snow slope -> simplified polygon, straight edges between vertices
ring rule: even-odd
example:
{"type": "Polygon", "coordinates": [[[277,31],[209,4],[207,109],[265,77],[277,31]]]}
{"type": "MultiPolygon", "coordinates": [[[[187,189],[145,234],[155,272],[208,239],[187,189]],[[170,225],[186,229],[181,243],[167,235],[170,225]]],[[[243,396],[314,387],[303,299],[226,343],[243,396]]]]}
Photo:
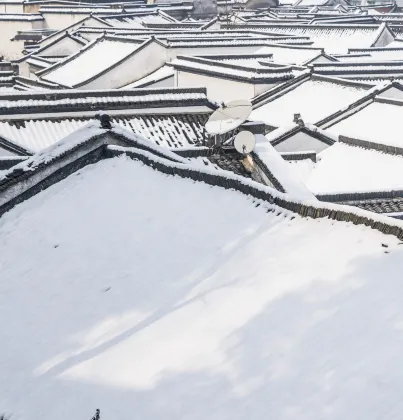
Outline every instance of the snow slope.
{"type": "Polygon", "coordinates": [[[236,192],[177,177],[170,177],[123,157],[89,166],[11,210],[0,219],[0,409],[14,420],[89,420],[99,407],[102,420],[137,419],[237,420],[298,419],[400,419],[402,408],[403,367],[401,360],[403,342],[402,279],[403,249],[396,239],[365,227],[325,220],[304,219],[236,192]]]}

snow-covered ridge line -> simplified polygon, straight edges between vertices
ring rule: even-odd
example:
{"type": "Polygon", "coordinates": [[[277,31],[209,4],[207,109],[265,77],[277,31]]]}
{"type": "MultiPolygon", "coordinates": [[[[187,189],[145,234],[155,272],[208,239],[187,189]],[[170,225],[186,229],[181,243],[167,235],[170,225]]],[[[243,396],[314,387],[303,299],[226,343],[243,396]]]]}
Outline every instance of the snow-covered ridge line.
{"type": "MultiPolygon", "coordinates": [[[[98,124],[91,122],[85,126],[51,146],[25,160],[19,164],[0,174],[0,186],[5,180],[15,178],[15,174],[21,174],[25,172],[32,172],[44,165],[74,150],[82,144],[90,141],[96,137],[108,132],[107,130],[100,128],[98,124]]],[[[151,150],[155,153],[169,160],[183,163],[187,163],[187,160],[166,149],[161,148],[140,136],[116,126],[109,133],[114,133],[146,149],[151,150]]]]}
{"type": "Polygon", "coordinates": [[[113,155],[125,154],[133,158],[140,160],[145,164],[169,175],[176,175],[228,189],[233,189],[256,198],[264,200],[305,217],[316,218],[322,218],[327,217],[334,220],[351,222],[355,224],[368,226],[385,234],[391,234],[403,240],[403,221],[380,215],[353,207],[310,200],[295,200],[287,194],[275,190],[271,188],[234,174],[223,171],[218,172],[207,168],[193,167],[189,165],[171,162],[145,151],[134,148],[129,148],[118,146],[107,146],[108,151],[113,155]]]}

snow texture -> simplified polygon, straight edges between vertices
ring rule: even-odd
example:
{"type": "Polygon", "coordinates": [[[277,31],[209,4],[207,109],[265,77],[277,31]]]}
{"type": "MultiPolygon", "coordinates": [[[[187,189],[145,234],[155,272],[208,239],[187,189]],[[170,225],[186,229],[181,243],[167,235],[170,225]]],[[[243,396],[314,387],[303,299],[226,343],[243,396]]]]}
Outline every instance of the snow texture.
{"type": "Polygon", "coordinates": [[[273,147],[265,136],[261,135],[256,136],[256,145],[254,151],[259,157],[283,187],[286,192],[293,197],[303,200],[305,199],[310,200],[315,200],[314,196],[301,181],[299,177],[295,176],[288,164],[273,147]]]}
{"type": "Polygon", "coordinates": [[[392,155],[349,145],[341,143],[337,143],[323,151],[317,156],[318,162],[314,165],[312,164],[310,172],[303,175],[303,180],[308,188],[316,194],[382,191],[403,190],[403,156],[392,155]]]}
{"type": "Polygon", "coordinates": [[[330,127],[327,131],[330,133],[381,144],[403,148],[403,141],[401,134],[403,127],[403,102],[399,105],[391,103],[372,102],[367,106],[342,120],[338,123],[330,127]]]}
{"type": "Polygon", "coordinates": [[[350,25],[325,25],[321,26],[317,25],[304,25],[294,26],[290,23],[289,26],[284,25],[259,27],[258,30],[264,30],[271,33],[292,35],[297,36],[309,36],[313,43],[312,47],[320,48],[324,48],[326,53],[331,54],[346,54],[350,48],[370,48],[380,35],[379,29],[382,29],[382,26],[377,27],[365,25],[358,26],[350,25]]]}
{"type": "Polygon", "coordinates": [[[309,48],[311,49],[297,48],[288,48],[285,46],[277,47],[267,46],[260,49],[255,52],[260,54],[267,53],[273,53],[273,62],[281,64],[294,64],[301,65],[308,61],[312,60],[322,53],[322,49],[317,49],[309,48]]]}
{"type": "Polygon", "coordinates": [[[339,83],[321,80],[308,80],[274,100],[254,110],[251,115],[251,119],[258,121],[262,121],[274,127],[287,126],[292,123],[294,114],[299,113],[305,122],[315,123],[334,113],[356,101],[367,94],[368,88],[360,87],[339,83]]]}
{"type": "Polygon", "coordinates": [[[58,67],[46,74],[42,79],[52,82],[57,83],[63,86],[73,87],[87,81],[113,66],[133,53],[139,46],[139,44],[130,42],[123,42],[108,40],[102,40],[97,42],[89,48],[84,47],[85,50],[80,53],[73,59],[58,67]]]}
{"type": "Polygon", "coordinates": [[[0,261],[2,277],[0,284],[0,319],[1,352],[0,365],[0,407],[13,418],[53,420],[89,419],[99,407],[103,419],[119,419],[133,415],[143,419],[238,420],[275,418],[281,420],[296,418],[300,420],[362,418],[369,420],[399,418],[402,409],[401,394],[403,371],[400,352],[403,344],[401,312],[403,250],[397,240],[365,227],[326,220],[304,219],[236,192],[176,177],[169,177],[124,157],[99,163],[82,170],[16,207],[0,219],[0,261]]]}

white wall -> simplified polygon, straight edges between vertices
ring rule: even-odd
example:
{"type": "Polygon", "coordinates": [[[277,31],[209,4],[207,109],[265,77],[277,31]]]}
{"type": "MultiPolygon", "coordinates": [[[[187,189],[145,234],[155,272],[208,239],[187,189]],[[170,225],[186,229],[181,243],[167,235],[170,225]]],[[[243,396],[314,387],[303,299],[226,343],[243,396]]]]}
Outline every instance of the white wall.
{"type": "Polygon", "coordinates": [[[91,82],[79,87],[79,89],[110,89],[123,87],[140,79],[150,74],[165,64],[166,60],[166,48],[155,42],[152,42],[137,52],[123,63],[91,82]]]}
{"type": "MultiPolygon", "coordinates": [[[[281,82],[276,82],[278,83],[264,84],[255,84],[254,87],[254,96],[258,95],[272,88],[281,82]]],[[[282,81],[281,83],[283,83],[282,81]]]]}
{"type": "Polygon", "coordinates": [[[170,88],[175,87],[174,77],[172,74],[172,76],[165,79],[161,81],[156,82],[146,86],[146,88],[157,88],[168,87],[170,88]]]}
{"type": "Polygon", "coordinates": [[[66,56],[70,55],[83,48],[83,45],[70,38],[66,37],[40,52],[37,56],[57,57],[66,56]]]}
{"type": "Polygon", "coordinates": [[[175,83],[177,87],[207,87],[207,95],[209,99],[216,101],[226,101],[238,99],[251,99],[254,95],[254,85],[226,79],[205,75],[190,73],[182,71],[175,71],[175,83]]]}
{"type": "Polygon", "coordinates": [[[376,47],[382,47],[386,46],[391,43],[394,39],[394,37],[388,29],[386,28],[378,39],[373,46],[376,47]]]}
{"type": "Polygon", "coordinates": [[[16,156],[16,154],[0,147],[0,156],[16,156]]]}
{"type": "Polygon", "coordinates": [[[297,132],[297,133],[290,137],[274,147],[276,151],[281,152],[293,152],[314,151],[318,153],[330,146],[305,133],[301,132],[297,132]]]}
{"type": "Polygon", "coordinates": [[[0,13],[16,14],[20,14],[24,13],[23,3],[22,2],[17,4],[14,4],[5,2],[0,4],[0,13]]]}
{"type": "Polygon", "coordinates": [[[252,53],[256,51],[263,46],[221,46],[219,47],[209,47],[205,48],[199,47],[192,47],[170,48],[169,51],[169,60],[175,59],[177,55],[186,55],[195,56],[199,55],[220,54],[235,54],[252,53]]]}
{"type": "Polygon", "coordinates": [[[390,98],[399,99],[403,100],[403,91],[398,89],[394,87],[392,87],[381,93],[376,96],[379,97],[390,98]]]}
{"type": "Polygon", "coordinates": [[[6,60],[10,60],[15,59],[22,57],[23,42],[10,41],[16,35],[17,31],[29,30],[33,29],[33,22],[29,21],[9,20],[0,21],[1,30],[0,53],[6,60]]]}
{"type": "Polygon", "coordinates": [[[47,28],[59,30],[67,27],[81,20],[90,15],[90,14],[62,13],[52,13],[42,12],[42,15],[45,19],[45,27],[47,28]]]}

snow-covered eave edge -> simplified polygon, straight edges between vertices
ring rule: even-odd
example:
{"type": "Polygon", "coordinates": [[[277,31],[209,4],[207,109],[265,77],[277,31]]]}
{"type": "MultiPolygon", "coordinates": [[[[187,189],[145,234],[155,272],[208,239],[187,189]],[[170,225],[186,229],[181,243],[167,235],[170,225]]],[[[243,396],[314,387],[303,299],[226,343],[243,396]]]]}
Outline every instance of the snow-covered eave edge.
{"type": "Polygon", "coordinates": [[[185,163],[188,161],[175,153],[167,149],[159,147],[150,141],[144,138],[139,135],[124,129],[118,126],[114,126],[109,130],[101,128],[98,122],[93,121],[87,124],[66,137],[45,149],[33,155],[26,160],[1,173],[0,178],[0,182],[13,177],[12,175],[16,173],[28,172],[32,172],[39,168],[41,165],[49,163],[71,151],[74,150],[82,144],[87,142],[96,137],[108,133],[122,136],[133,143],[151,150],[163,156],[167,159],[185,163]]]}
{"type": "MultiPolygon", "coordinates": [[[[396,228],[396,231],[385,232],[388,234],[393,234],[399,238],[403,238],[403,221],[357,208],[349,206],[322,202],[315,200],[298,200],[286,193],[282,193],[270,187],[227,171],[217,171],[212,169],[199,167],[193,167],[188,163],[179,163],[168,161],[149,152],[135,148],[130,148],[119,146],[106,146],[109,150],[121,153],[140,155],[153,162],[175,169],[193,172],[195,176],[193,179],[197,178],[202,181],[199,176],[203,174],[228,180],[249,187],[254,190],[265,194],[273,199],[273,203],[281,207],[307,217],[318,218],[329,217],[335,220],[353,221],[355,219],[362,219],[353,224],[365,225],[385,233],[384,227],[396,228]],[[320,210],[325,210],[327,214],[320,215],[314,215],[316,209],[320,214],[320,210]],[[299,210],[297,212],[297,206],[301,206],[299,210]]],[[[237,189],[232,186],[231,189],[237,189]]]]}
{"type": "Polygon", "coordinates": [[[0,180],[8,184],[8,180],[20,178],[21,173],[26,176],[53,162],[58,158],[62,158],[77,149],[81,145],[109,133],[113,136],[124,137],[127,143],[133,142],[133,146],[114,146],[105,144],[107,150],[130,155],[143,157],[150,162],[161,165],[161,172],[169,174],[177,174],[198,181],[202,181],[209,184],[235,190],[275,204],[283,208],[305,217],[318,218],[328,217],[336,220],[351,221],[355,224],[366,225],[378,230],[383,233],[392,234],[403,239],[403,221],[390,218],[353,207],[329,203],[325,203],[308,199],[296,199],[289,194],[280,192],[272,188],[226,171],[218,171],[207,168],[195,167],[186,159],[143,138],[120,127],[114,127],[109,130],[100,128],[98,121],[89,124],[52,146],[13,167],[2,174],[0,180]]]}

